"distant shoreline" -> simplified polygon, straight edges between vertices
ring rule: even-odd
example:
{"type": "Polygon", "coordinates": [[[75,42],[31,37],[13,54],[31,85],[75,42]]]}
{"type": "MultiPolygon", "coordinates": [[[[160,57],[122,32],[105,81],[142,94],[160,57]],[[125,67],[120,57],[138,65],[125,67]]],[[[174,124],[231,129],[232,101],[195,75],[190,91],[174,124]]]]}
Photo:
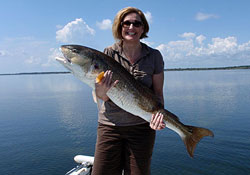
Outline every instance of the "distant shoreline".
{"type": "Polygon", "coordinates": [[[17,73],[10,73],[0,74],[0,76],[15,75],[34,75],[49,74],[68,74],[72,72],[66,71],[62,71],[60,72],[31,72],[17,73]]]}
{"type": "Polygon", "coordinates": [[[242,69],[250,69],[250,65],[246,65],[242,66],[235,66],[225,67],[221,67],[205,68],[174,68],[164,69],[164,71],[194,71],[209,70],[227,70],[242,69]]]}
{"type": "MultiPolygon", "coordinates": [[[[244,66],[238,66],[222,67],[206,68],[172,68],[164,69],[164,71],[195,71],[212,70],[228,70],[245,69],[250,69],[250,65],[246,65],[244,66]]],[[[0,74],[0,76],[15,75],[33,75],[50,74],[68,74],[72,72],[66,71],[61,71],[59,72],[31,72],[15,73],[8,73],[0,74]]]]}

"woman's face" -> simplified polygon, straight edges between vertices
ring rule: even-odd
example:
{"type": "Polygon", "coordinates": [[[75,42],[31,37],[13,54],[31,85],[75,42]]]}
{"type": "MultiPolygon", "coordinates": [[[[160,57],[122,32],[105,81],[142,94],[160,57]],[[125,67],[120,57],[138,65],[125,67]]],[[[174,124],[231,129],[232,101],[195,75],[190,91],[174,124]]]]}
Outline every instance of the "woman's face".
{"type": "Polygon", "coordinates": [[[122,25],[122,37],[125,41],[130,42],[139,42],[141,36],[144,31],[144,29],[140,16],[136,13],[128,13],[123,20],[122,25]]]}

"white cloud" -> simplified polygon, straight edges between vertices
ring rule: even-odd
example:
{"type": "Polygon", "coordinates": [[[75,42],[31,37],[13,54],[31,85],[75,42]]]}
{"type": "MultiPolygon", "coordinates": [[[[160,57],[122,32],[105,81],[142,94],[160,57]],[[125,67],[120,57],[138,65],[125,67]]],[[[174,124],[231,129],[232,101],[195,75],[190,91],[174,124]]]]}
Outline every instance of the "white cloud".
{"type": "Polygon", "coordinates": [[[191,39],[195,37],[197,35],[195,34],[196,33],[186,32],[180,35],[179,36],[183,38],[191,39]]]}
{"type": "Polygon", "coordinates": [[[2,50],[0,50],[0,56],[4,56],[7,55],[6,51],[2,50]]]}
{"type": "Polygon", "coordinates": [[[141,42],[146,44],[151,47],[155,44],[153,43],[155,42],[147,41],[144,39],[142,39],[141,42]]]}
{"type": "Polygon", "coordinates": [[[190,54],[190,51],[192,51],[194,47],[193,40],[180,40],[176,41],[171,41],[167,44],[162,44],[157,47],[158,50],[160,50],[164,57],[164,59],[172,61],[177,61],[183,59],[184,55],[186,55],[185,56],[190,54]]]}
{"type": "Polygon", "coordinates": [[[208,44],[207,51],[208,49],[208,54],[219,54],[223,53],[228,54],[234,54],[240,50],[238,50],[237,39],[234,37],[220,38],[216,37],[218,38],[212,38],[212,44],[208,44]]]}
{"type": "Polygon", "coordinates": [[[29,58],[24,60],[25,63],[28,64],[37,65],[41,63],[41,59],[38,57],[34,56],[30,56],[29,58]]]}
{"type": "Polygon", "coordinates": [[[200,35],[196,37],[196,40],[198,44],[202,45],[204,40],[206,39],[206,37],[202,35],[200,35]]]}
{"type": "Polygon", "coordinates": [[[62,57],[63,55],[61,51],[60,52],[60,48],[50,48],[49,50],[49,54],[47,62],[46,62],[40,65],[43,67],[50,67],[56,65],[58,65],[58,62],[56,61],[55,60],[56,57],[62,57]]]}
{"type": "Polygon", "coordinates": [[[89,27],[86,23],[82,18],[79,18],[74,21],[70,22],[63,27],[62,29],[57,31],[56,33],[56,37],[57,41],[63,42],[66,43],[74,43],[81,42],[87,39],[91,36],[95,35],[95,30],[89,27]]]}
{"type": "Polygon", "coordinates": [[[198,12],[195,17],[196,20],[201,21],[202,21],[213,18],[218,18],[219,16],[215,14],[209,14],[198,12]]]}
{"type": "Polygon", "coordinates": [[[239,45],[239,50],[242,51],[249,51],[250,49],[250,41],[246,42],[248,43],[244,43],[241,45],[239,45]]]}
{"type": "Polygon", "coordinates": [[[151,12],[148,11],[144,13],[145,16],[148,22],[151,23],[153,22],[153,18],[151,12]]]}
{"type": "Polygon", "coordinates": [[[211,41],[206,44],[202,43],[206,40],[206,37],[202,35],[196,36],[190,33],[185,33],[179,36],[184,38],[183,40],[171,41],[166,44],[161,44],[156,48],[161,51],[167,66],[169,65],[175,67],[180,66],[189,67],[193,65],[196,67],[208,66],[212,66],[239,65],[250,64],[250,41],[246,43],[240,44],[237,43],[237,38],[232,36],[224,38],[212,38],[211,41]]]}
{"type": "Polygon", "coordinates": [[[57,62],[52,60],[49,56],[52,51],[50,51],[51,46],[52,47],[58,47],[52,42],[39,40],[33,37],[24,37],[20,38],[6,38],[2,40],[1,39],[0,45],[2,56],[0,56],[1,60],[0,69],[0,73],[26,72],[41,71],[55,71],[59,69],[59,67],[61,71],[63,68],[57,62]],[[43,66],[47,64],[47,67],[43,66]]]}
{"type": "Polygon", "coordinates": [[[56,25],[56,27],[58,30],[63,28],[63,26],[61,25],[56,25]]]}
{"type": "Polygon", "coordinates": [[[101,22],[98,22],[96,23],[98,27],[102,30],[105,30],[113,28],[112,27],[112,21],[109,19],[105,19],[101,22]]]}

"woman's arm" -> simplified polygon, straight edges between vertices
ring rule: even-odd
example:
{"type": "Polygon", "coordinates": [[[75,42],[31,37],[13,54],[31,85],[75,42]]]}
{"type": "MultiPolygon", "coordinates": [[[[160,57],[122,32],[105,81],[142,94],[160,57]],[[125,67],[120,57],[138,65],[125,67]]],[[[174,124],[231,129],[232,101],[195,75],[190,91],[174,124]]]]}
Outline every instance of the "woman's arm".
{"type": "Polygon", "coordinates": [[[163,106],[164,104],[163,90],[164,80],[164,72],[162,72],[158,74],[154,74],[152,79],[153,83],[153,86],[154,92],[160,100],[163,106]]]}
{"type": "MultiPolygon", "coordinates": [[[[153,75],[153,86],[154,92],[158,97],[163,106],[164,106],[163,88],[164,82],[164,72],[161,72],[161,73],[153,75]]],[[[165,124],[163,120],[163,115],[160,113],[156,113],[158,114],[153,114],[151,119],[150,126],[152,129],[156,130],[160,130],[165,128],[166,127],[165,124]]]]}

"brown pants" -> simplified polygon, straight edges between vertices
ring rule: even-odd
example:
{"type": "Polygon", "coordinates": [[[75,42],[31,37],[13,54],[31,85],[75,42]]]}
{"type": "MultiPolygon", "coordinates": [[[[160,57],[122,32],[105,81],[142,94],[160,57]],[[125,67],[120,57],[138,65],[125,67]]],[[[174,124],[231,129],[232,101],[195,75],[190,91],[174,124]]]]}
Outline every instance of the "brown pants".
{"type": "Polygon", "coordinates": [[[140,125],[132,126],[110,126],[99,124],[97,134],[97,140],[95,154],[95,158],[93,168],[92,175],[121,175],[124,169],[124,175],[150,175],[150,166],[153,149],[155,138],[155,131],[150,128],[148,123],[140,125]]]}

